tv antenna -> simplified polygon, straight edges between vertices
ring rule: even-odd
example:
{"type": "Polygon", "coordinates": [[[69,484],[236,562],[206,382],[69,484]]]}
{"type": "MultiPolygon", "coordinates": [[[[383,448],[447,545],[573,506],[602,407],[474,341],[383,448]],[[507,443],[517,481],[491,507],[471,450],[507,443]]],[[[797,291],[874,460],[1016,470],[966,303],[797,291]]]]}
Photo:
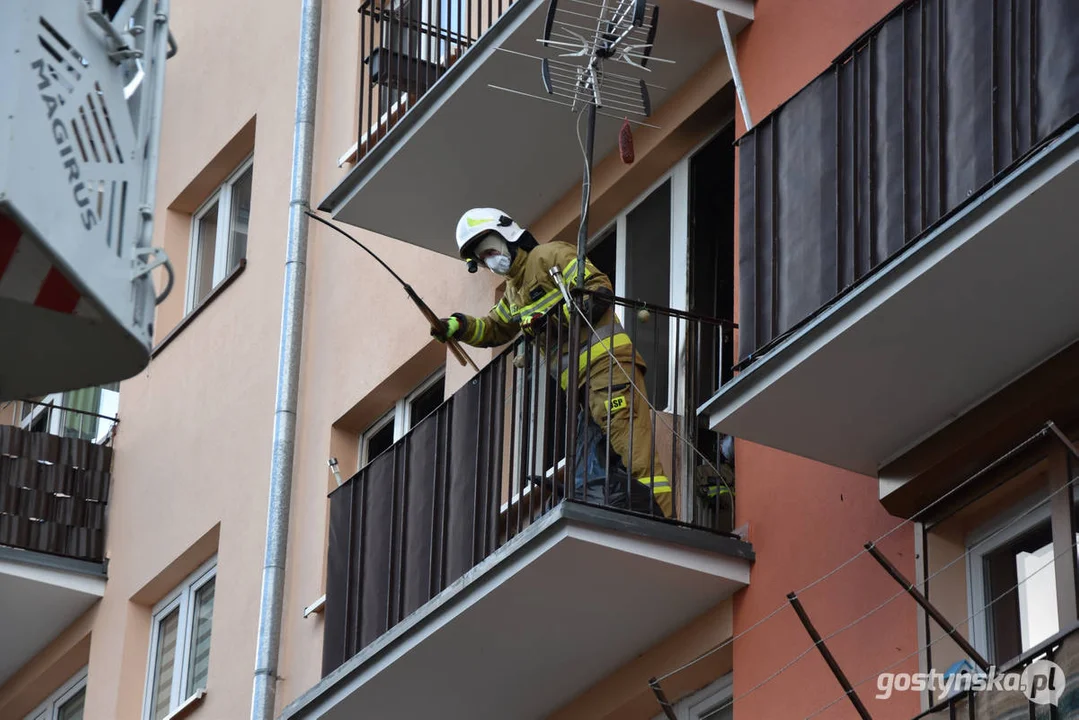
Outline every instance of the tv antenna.
{"type": "Polygon", "coordinates": [[[665,89],[643,80],[642,75],[650,72],[649,62],[673,63],[673,61],[652,57],[659,16],[659,6],[646,0],[550,0],[542,38],[537,40],[547,49],[557,53],[556,57],[534,57],[541,62],[541,78],[548,97],[496,86],[492,87],[565,106],[578,115],[577,133],[584,161],[581,215],[577,241],[578,267],[583,267],[588,234],[588,224],[596,116],[601,115],[651,127],[644,119],[650,117],[652,108],[648,88],[665,89]],[[582,116],[586,118],[586,138],[581,142],[580,123],[582,116]],[[624,69],[622,73],[610,70],[611,64],[624,69]]]}

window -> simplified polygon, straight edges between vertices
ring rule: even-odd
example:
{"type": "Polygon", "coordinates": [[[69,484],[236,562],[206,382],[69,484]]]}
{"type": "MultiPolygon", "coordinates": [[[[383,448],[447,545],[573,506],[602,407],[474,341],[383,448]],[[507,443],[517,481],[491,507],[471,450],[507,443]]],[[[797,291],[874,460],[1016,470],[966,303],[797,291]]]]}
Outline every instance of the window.
{"type": "Polygon", "coordinates": [[[24,720],[82,720],[84,716],[85,697],[87,677],[87,668],[83,669],[57,690],[41,705],[28,715],[24,720]]]}
{"type": "MultiPolygon", "coordinates": [[[[625,208],[612,223],[593,238],[588,254],[593,263],[611,279],[616,295],[702,315],[731,319],[733,315],[734,221],[733,125],[728,126],[678,163],[647,192],[625,208]]],[[[620,318],[649,369],[645,377],[649,397],[657,408],[670,410],[674,399],[675,345],[686,341],[667,317],[654,315],[647,324],[638,323],[634,316],[620,318]]],[[[718,368],[702,367],[703,378],[717,378],[719,366],[729,368],[732,357],[730,342],[724,346],[726,358],[702,357],[701,361],[718,368]]],[[[700,388],[700,403],[708,399],[716,390],[717,383],[700,388]]],[[[720,346],[710,338],[701,337],[702,347],[720,346]]]]}
{"type": "Polygon", "coordinates": [[[1047,640],[1060,630],[1058,612],[1053,531],[1047,494],[1041,491],[968,538],[969,611],[974,617],[972,628],[974,645],[996,664],[1003,664],[1047,640]]]}
{"type": "Polygon", "coordinates": [[[248,160],[228,178],[193,215],[185,311],[189,312],[199,305],[207,296],[246,256],[250,212],[253,171],[252,161],[248,160]]]}
{"type": "Polygon", "coordinates": [[[413,427],[429,415],[442,404],[445,392],[445,381],[444,370],[439,370],[409,394],[396,402],[393,408],[372,425],[361,435],[359,453],[359,467],[362,467],[386,450],[399,440],[413,427]]]}
{"type": "MultiPolygon", "coordinates": [[[[732,700],[733,680],[732,674],[728,673],[700,690],[681,699],[673,705],[676,720],[730,720],[734,717],[732,700]]],[[[653,720],[665,720],[666,716],[661,713],[653,720]]]]}
{"type": "Polygon", "coordinates": [[[143,714],[144,720],[162,720],[198,691],[206,688],[209,668],[209,658],[216,575],[216,558],[198,570],[154,609],[152,622],[149,664],[143,714]]]}

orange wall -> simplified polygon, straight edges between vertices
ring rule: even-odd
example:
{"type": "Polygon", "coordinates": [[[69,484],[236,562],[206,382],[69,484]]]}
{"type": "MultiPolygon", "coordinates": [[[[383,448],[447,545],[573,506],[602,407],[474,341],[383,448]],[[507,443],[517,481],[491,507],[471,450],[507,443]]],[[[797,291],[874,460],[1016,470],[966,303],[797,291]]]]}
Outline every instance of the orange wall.
{"type": "MultiPolygon", "coordinates": [[[[801,589],[859,552],[866,541],[876,539],[901,522],[886,513],[878,501],[876,480],[738,440],[737,445],[737,523],[749,523],[749,538],[757,555],[749,587],[735,597],[735,633],[742,632],[776,608],[785,605],[787,593],[801,589]]],[[[876,673],[918,649],[915,604],[901,596],[882,609],[826,643],[853,684],[873,675],[874,679],[857,689],[875,718],[910,718],[919,711],[919,696],[910,692],[884,705],[873,700],[876,673]]],[[[901,589],[866,553],[799,597],[818,631],[825,637],[885,602],[901,589]]],[[[804,718],[843,694],[820,655],[814,650],[774,680],[735,703],[736,718],[804,718]]],[[[745,694],[811,646],[811,641],[792,609],[786,606],[779,614],[734,643],[735,697],[745,694]]],[[[914,578],[913,530],[909,524],[878,545],[906,576],[914,578]]],[[[852,707],[844,701],[820,716],[826,718],[852,718],[852,707]]],[[[895,670],[919,671],[916,653],[895,670]]]]}
{"type": "MultiPolygon", "coordinates": [[[[737,525],[747,524],[757,558],[749,587],[735,598],[734,632],[744,631],[776,608],[785,605],[787,593],[803,587],[860,551],[864,542],[879,537],[899,523],[878,503],[878,481],[740,440],[737,444],[737,525]]],[[[755,20],[738,38],[738,62],[753,122],[758,122],[816,77],[842,50],[898,4],[893,0],[757,0],[755,20]]],[[[841,696],[843,691],[816,649],[757,690],[753,689],[811,647],[811,641],[790,606],[734,644],[736,718],[803,718],[841,696]]],[[[877,672],[917,650],[917,613],[913,601],[902,596],[827,643],[851,682],[874,678],[856,689],[874,718],[909,718],[921,711],[918,693],[897,694],[887,703],[875,700],[877,672]]],[[[891,598],[900,589],[869,556],[864,555],[800,597],[817,630],[826,637],[891,598]]],[[[906,576],[915,578],[913,526],[908,525],[880,545],[906,576]]],[[[817,717],[847,718],[856,716],[849,702],[842,700],[817,717]]],[[[916,653],[893,670],[918,672],[916,653]]],[[[738,135],[746,131],[739,112],[736,121],[738,135]]]]}
{"type": "MultiPolygon", "coordinates": [[[[821,73],[844,49],[900,3],[895,0],[756,0],[754,21],[738,36],[737,49],[739,67],[753,122],[758,122],[821,73]]],[[[737,128],[740,135],[745,129],[739,115],[737,128]]]]}

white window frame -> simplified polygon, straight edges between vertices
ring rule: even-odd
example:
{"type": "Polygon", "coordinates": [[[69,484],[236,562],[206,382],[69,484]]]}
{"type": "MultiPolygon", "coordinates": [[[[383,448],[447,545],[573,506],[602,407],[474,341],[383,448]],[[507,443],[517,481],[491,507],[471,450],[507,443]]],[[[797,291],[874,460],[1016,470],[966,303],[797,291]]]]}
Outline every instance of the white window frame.
{"type": "Polygon", "coordinates": [[[396,401],[393,408],[380,417],[373,423],[360,435],[358,451],[358,469],[364,467],[372,458],[368,458],[368,445],[370,438],[391,423],[394,427],[393,443],[399,442],[412,427],[411,404],[415,399],[445,377],[445,367],[443,366],[428,377],[405,396],[396,401]]]}
{"type": "Polygon", "coordinates": [[[88,668],[84,667],[68,680],[41,704],[26,716],[24,720],[56,720],[63,705],[81,690],[85,689],[87,684],[88,668]]]}
{"type": "MultiPolygon", "coordinates": [[[[696,145],[650,186],[622,209],[615,218],[591,237],[587,247],[591,251],[614,226],[616,248],[614,294],[620,297],[626,297],[627,229],[627,218],[634,210],[665,183],[670,181],[670,266],[668,308],[688,312],[689,292],[690,167],[692,159],[722,132],[721,128],[696,145]]],[[[686,333],[678,334],[675,322],[671,322],[668,329],[671,352],[668,361],[668,395],[664,407],[656,409],[661,412],[672,413],[677,392],[676,377],[685,377],[686,367],[679,368],[679,363],[685,363],[686,333]]],[[[625,325],[624,308],[618,307],[615,312],[619,320],[625,325]]]]}
{"type": "MultiPolygon", "coordinates": [[[[672,705],[676,720],[701,720],[730,702],[733,696],[733,673],[727,673],[707,686],[681,699],[672,705]]],[[[655,716],[653,720],[666,720],[666,714],[660,713],[655,716]]]]}
{"type": "MultiPolygon", "coordinates": [[[[155,606],[152,613],[150,639],[142,716],[142,720],[149,720],[152,712],[152,700],[154,679],[156,674],[156,652],[161,620],[175,609],[179,608],[176,655],[173,662],[173,673],[170,696],[170,711],[174,711],[190,697],[182,697],[188,678],[188,665],[193,623],[192,603],[197,592],[217,576],[217,559],[216,555],[187,578],[175,589],[155,606]]],[[[192,696],[197,694],[200,689],[196,688],[192,696]]],[[[216,613],[216,591],[215,587],[215,609],[216,613]]]]}
{"type": "MultiPolygon", "coordinates": [[[[986,586],[984,563],[985,557],[1027,532],[1051,519],[1051,510],[1047,491],[1043,489],[1036,492],[1017,505],[992,519],[969,534],[966,542],[967,592],[968,615],[971,619],[969,628],[973,645],[985,658],[991,655],[989,623],[990,611],[984,610],[986,586]]],[[[1053,572],[1052,568],[1041,572],[1053,572]]],[[[1001,658],[1005,662],[1011,658],[1001,658]]]]}
{"type": "Polygon", "coordinates": [[[228,265],[232,231],[232,199],[233,189],[238,180],[253,166],[253,154],[243,161],[214,191],[199,207],[192,216],[189,245],[188,266],[185,299],[185,314],[190,313],[197,305],[195,294],[198,273],[196,266],[199,245],[203,242],[199,236],[199,230],[201,221],[214,205],[217,205],[218,219],[215,236],[215,242],[211,288],[216,287],[225,277],[229,270],[228,265]]]}

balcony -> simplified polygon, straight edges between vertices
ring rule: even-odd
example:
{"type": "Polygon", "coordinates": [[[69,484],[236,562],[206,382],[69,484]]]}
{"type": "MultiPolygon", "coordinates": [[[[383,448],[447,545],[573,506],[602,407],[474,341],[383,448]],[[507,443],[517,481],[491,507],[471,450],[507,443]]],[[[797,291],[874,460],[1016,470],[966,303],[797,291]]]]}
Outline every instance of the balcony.
{"type": "Polygon", "coordinates": [[[650,367],[645,390],[657,413],[648,447],[673,484],[673,517],[664,518],[652,493],[642,492],[593,431],[578,434],[570,399],[556,385],[562,366],[546,367],[567,330],[553,321],[544,338],[523,340],[510,347],[408,434],[332,493],[322,682],[284,711],[282,718],[351,717],[543,717],[662,638],[748,584],[752,547],[728,531],[733,515],[733,467],[719,458],[720,441],[701,426],[693,408],[715,385],[731,325],[649,305],[619,301],[624,326],[650,367]],[[683,438],[693,437],[700,455],[683,438]]]}
{"type": "Polygon", "coordinates": [[[929,710],[917,716],[914,720],[950,720],[954,718],[970,718],[974,720],[994,720],[998,718],[1048,717],[1071,718],[1079,709],[1079,649],[1079,627],[1073,627],[1055,635],[1006,666],[998,669],[998,673],[1021,674],[1036,661],[1044,659],[1054,663],[1063,671],[1063,676],[1053,680],[1063,686],[1063,690],[1057,697],[1055,703],[1044,702],[1039,704],[1030,701],[1010,684],[1003,690],[995,689],[955,692],[946,698],[933,697],[934,704],[929,710]]]}
{"type": "MultiPolygon", "coordinates": [[[[407,0],[366,0],[361,7],[360,55],[362,59],[358,140],[341,158],[341,165],[354,163],[348,174],[319,206],[351,224],[446,254],[453,252],[453,243],[446,240],[464,209],[481,204],[506,208],[522,226],[533,223],[582,178],[581,151],[572,131],[576,120],[568,108],[494,87],[546,97],[538,57],[549,0],[407,0]]],[[[665,0],[653,55],[676,63],[651,62],[648,74],[652,107],[658,111],[708,61],[724,51],[714,7],[729,10],[731,32],[738,33],[752,19],[753,5],[747,0],[711,0],[707,5],[689,0],[665,0]]],[[[594,157],[599,161],[614,149],[621,119],[598,118],[594,157]]]]}
{"type": "Polygon", "coordinates": [[[107,566],[104,557],[105,516],[111,477],[111,435],[117,419],[106,415],[75,410],[49,403],[15,402],[0,408],[0,416],[12,424],[0,424],[0,615],[5,619],[0,628],[0,685],[103,596],[107,566]]]}
{"type": "Polygon", "coordinates": [[[1079,285],[1073,281],[1079,248],[1073,237],[1079,214],[1074,200],[1079,190],[1079,7],[1066,0],[1010,5],[954,0],[905,1],[815,80],[740,141],[740,374],[702,407],[715,430],[869,475],[1079,338],[1079,285]]]}

